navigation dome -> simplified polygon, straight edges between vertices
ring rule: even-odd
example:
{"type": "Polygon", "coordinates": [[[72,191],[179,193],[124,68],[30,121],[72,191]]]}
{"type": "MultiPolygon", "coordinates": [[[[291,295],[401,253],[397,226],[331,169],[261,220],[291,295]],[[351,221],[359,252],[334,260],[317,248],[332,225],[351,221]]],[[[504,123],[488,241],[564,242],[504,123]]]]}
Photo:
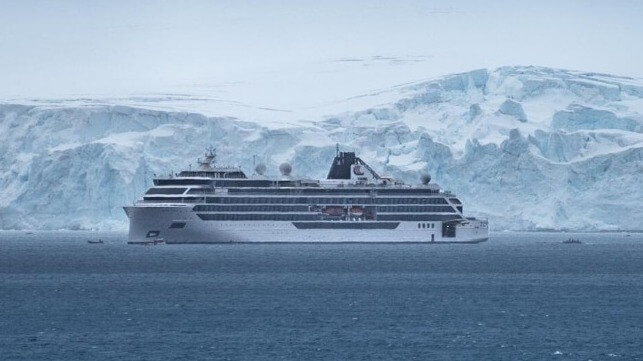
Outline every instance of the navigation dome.
{"type": "Polygon", "coordinates": [[[431,177],[430,174],[426,173],[423,173],[420,178],[421,178],[421,180],[422,184],[426,185],[431,181],[431,177]]]}
{"type": "Polygon", "coordinates": [[[260,175],[264,175],[264,172],[265,174],[267,168],[265,164],[261,163],[258,163],[255,168],[255,172],[260,175]]]}
{"type": "Polygon", "coordinates": [[[289,176],[292,170],[292,166],[289,163],[285,162],[279,166],[279,169],[282,175],[287,176],[289,176]]]}

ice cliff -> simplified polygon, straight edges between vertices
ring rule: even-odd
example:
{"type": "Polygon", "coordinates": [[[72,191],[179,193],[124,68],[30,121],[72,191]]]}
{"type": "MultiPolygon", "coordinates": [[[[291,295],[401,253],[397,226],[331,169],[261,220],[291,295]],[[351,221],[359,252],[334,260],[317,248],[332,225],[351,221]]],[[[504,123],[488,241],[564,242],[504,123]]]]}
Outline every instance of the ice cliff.
{"type": "Polygon", "coordinates": [[[269,172],[276,176],[279,163],[291,161],[294,175],[318,178],[325,177],[338,142],[344,150],[355,150],[380,173],[390,175],[411,183],[419,183],[419,173],[429,171],[435,181],[462,197],[466,214],[488,217],[493,229],[533,230],[542,229],[602,230],[613,229],[643,229],[643,81],[626,77],[534,67],[505,67],[493,70],[478,70],[386,89],[364,95],[374,100],[370,107],[283,126],[271,126],[249,119],[196,114],[147,106],[145,102],[124,105],[97,101],[7,101],[0,103],[0,211],[0,229],[122,229],[128,226],[122,207],[142,195],[154,177],[194,166],[196,158],[211,144],[217,148],[219,163],[239,165],[252,174],[252,155],[268,165],[269,172]]]}

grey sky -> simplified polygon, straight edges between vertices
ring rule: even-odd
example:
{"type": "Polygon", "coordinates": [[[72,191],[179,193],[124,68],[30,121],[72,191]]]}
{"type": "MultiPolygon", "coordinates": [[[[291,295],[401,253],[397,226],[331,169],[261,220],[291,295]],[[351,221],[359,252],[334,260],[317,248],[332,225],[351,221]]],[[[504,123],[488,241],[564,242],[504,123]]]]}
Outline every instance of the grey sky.
{"type": "Polygon", "coordinates": [[[507,65],[539,65],[643,77],[643,48],[640,43],[643,32],[643,1],[633,1],[277,1],[36,1],[8,0],[0,3],[0,97],[58,97],[82,94],[93,95],[154,91],[192,84],[215,84],[266,72],[282,71],[305,64],[323,63],[343,58],[382,56],[410,57],[423,56],[430,58],[424,68],[416,68],[418,79],[477,68],[507,65]]]}

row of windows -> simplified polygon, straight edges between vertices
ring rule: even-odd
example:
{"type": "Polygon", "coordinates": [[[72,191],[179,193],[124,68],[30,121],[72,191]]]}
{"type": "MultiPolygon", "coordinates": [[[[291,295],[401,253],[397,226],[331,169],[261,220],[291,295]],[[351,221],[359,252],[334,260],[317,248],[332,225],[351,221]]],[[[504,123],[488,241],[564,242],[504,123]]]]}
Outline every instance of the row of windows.
{"type": "Polygon", "coordinates": [[[425,195],[437,193],[439,191],[435,190],[422,188],[379,188],[375,187],[369,188],[358,188],[339,187],[335,188],[297,188],[293,189],[285,188],[270,188],[248,189],[241,188],[239,189],[228,189],[228,193],[235,194],[259,194],[282,195],[338,195],[342,194],[353,195],[369,195],[373,194],[388,195],[420,195],[425,194],[425,195]]]}
{"type": "MultiPolygon", "coordinates": [[[[304,212],[313,211],[317,212],[321,211],[321,207],[316,207],[319,209],[311,209],[311,206],[305,205],[198,205],[193,208],[194,211],[201,212],[207,211],[212,212],[304,212]]],[[[449,206],[378,206],[375,211],[382,212],[407,213],[425,213],[430,212],[455,213],[454,209],[449,206]]]]}
{"type": "Polygon", "coordinates": [[[187,186],[192,185],[210,185],[211,180],[205,179],[176,179],[170,178],[168,179],[154,179],[154,185],[158,186],[173,185],[187,186]]]}
{"type": "Polygon", "coordinates": [[[186,189],[187,188],[151,188],[145,193],[148,194],[183,194],[186,189]]]}
{"type": "MultiPolygon", "coordinates": [[[[263,189],[238,189],[234,191],[241,192],[248,192],[252,193],[256,192],[260,192],[274,189],[264,189],[270,187],[300,187],[302,186],[301,182],[297,181],[289,180],[224,180],[218,180],[211,183],[216,187],[263,187],[263,189]]],[[[292,190],[289,189],[283,189],[282,191],[288,192],[292,190]]],[[[276,188],[273,190],[281,190],[276,188]]]]}
{"type": "Polygon", "coordinates": [[[243,172],[234,170],[230,171],[204,171],[201,170],[197,171],[184,171],[180,172],[179,176],[184,177],[200,177],[221,178],[240,178],[245,179],[247,178],[243,172]]]}
{"type": "Polygon", "coordinates": [[[385,188],[381,187],[355,188],[346,187],[328,188],[320,188],[319,184],[315,183],[309,183],[303,184],[299,181],[281,180],[221,180],[199,179],[185,179],[169,178],[167,179],[154,179],[154,185],[159,186],[176,185],[180,186],[201,185],[205,185],[219,187],[234,187],[227,190],[229,193],[240,194],[259,194],[282,195],[337,195],[341,194],[358,195],[369,195],[372,193],[383,195],[405,195],[409,194],[418,195],[424,195],[435,194],[439,190],[424,188],[385,188]],[[305,185],[305,188],[278,188],[281,187],[301,187],[305,185]],[[246,187],[258,187],[253,189],[245,188],[246,187]]]}
{"type": "Polygon", "coordinates": [[[410,189],[406,188],[391,188],[389,189],[379,189],[377,190],[378,194],[384,194],[388,195],[389,194],[428,194],[435,193],[438,191],[436,190],[425,188],[414,188],[410,189]]]}
{"type": "MultiPolygon", "coordinates": [[[[413,198],[342,199],[328,198],[259,198],[207,197],[206,203],[211,203],[230,205],[249,205],[245,208],[239,208],[239,210],[248,211],[307,211],[307,207],[316,205],[320,206],[329,205],[347,206],[348,205],[358,206],[363,205],[379,205],[376,211],[385,212],[454,212],[452,207],[448,206],[421,206],[424,204],[446,204],[445,199],[435,198],[427,198],[423,199],[413,198]],[[279,208],[280,205],[292,205],[291,208],[279,208]],[[397,206],[381,206],[384,204],[391,204],[397,206]],[[294,206],[297,204],[301,204],[301,206],[294,206]],[[346,204],[341,202],[346,200],[346,204]]],[[[176,197],[163,197],[145,196],[143,200],[148,201],[170,203],[203,203],[205,197],[192,196],[176,197]]],[[[222,211],[234,211],[234,208],[221,208],[222,211]]],[[[458,211],[462,213],[463,207],[457,206],[458,211]]]]}
{"type": "Polygon", "coordinates": [[[389,215],[378,215],[376,220],[385,221],[383,220],[398,221],[446,221],[450,220],[459,219],[460,217],[455,214],[451,215],[431,214],[391,214],[389,215]]]}
{"type": "Polygon", "coordinates": [[[355,198],[320,198],[296,197],[254,197],[250,198],[246,197],[206,197],[206,203],[239,204],[358,204],[362,205],[371,204],[448,204],[444,198],[355,198]]]}
{"type": "Polygon", "coordinates": [[[155,201],[168,203],[200,203],[203,201],[203,197],[196,197],[192,196],[182,197],[157,197],[145,196],[142,200],[149,201],[155,201]]]}
{"type": "Polygon", "coordinates": [[[215,192],[211,189],[207,188],[193,188],[188,191],[188,194],[212,194],[215,192]]]}
{"type": "Polygon", "coordinates": [[[235,214],[230,213],[226,214],[197,214],[202,220],[211,221],[294,221],[313,220],[317,220],[320,218],[315,214],[287,214],[289,213],[281,214],[235,214]]]}
{"type": "MultiPolygon", "coordinates": [[[[323,220],[322,216],[318,214],[305,214],[283,213],[262,214],[242,213],[208,214],[198,213],[197,215],[203,220],[220,221],[270,221],[284,221],[323,220]]],[[[458,215],[442,215],[420,214],[393,214],[391,215],[379,215],[377,218],[378,221],[443,221],[459,219],[458,215]]]]}
{"type": "Polygon", "coordinates": [[[201,212],[205,211],[218,212],[306,212],[310,211],[310,206],[304,205],[299,206],[283,205],[198,205],[193,208],[194,211],[201,212]]]}
{"type": "Polygon", "coordinates": [[[418,229],[435,228],[435,223],[418,223],[418,229]]]}
{"type": "Polygon", "coordinates": [[[365,195],[367,196],[371,194],[371,189],[361,189],[339,188],[297,188],[293,189],[289,188],[261,188],[257,189],[228,189],[228,193],[233,194],[247,194],[284,195],[286,196],[291,195],[295,196],[298,195],[339,195],[343,194],[352,195],[365,195]]]}
{"type": "Polygon", "coordinates": [[[383,212],[394,212],[403,213],[426,212],[432,212],[453,213],[456,211],[450,206],[378,206],[376,211],[383,212]]]}

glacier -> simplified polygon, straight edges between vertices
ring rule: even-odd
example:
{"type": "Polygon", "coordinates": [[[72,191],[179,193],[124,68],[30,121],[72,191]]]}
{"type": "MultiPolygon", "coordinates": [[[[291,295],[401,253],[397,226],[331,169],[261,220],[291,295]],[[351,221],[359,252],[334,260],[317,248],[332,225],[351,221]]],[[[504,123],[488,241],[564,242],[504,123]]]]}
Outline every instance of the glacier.
{"type": "MultiPolygon", "coordinates": [[[[244,118],[213,105],[209,111],[184,111],[191,97],[182,95],[183,105],[175,108],[176,97],[141,97],[125,99],[0,100],[0,131],[5,141],[0,145],[0,229],[127,229],[127,219],[121,207],[140,198],[155,177],[196,166],[196,160],[210,144],[217,148],[219,164],[239,165],[251,175],[253,160],[267,164],[269,175],[277,176],[280,162],[291,162],[294,176],[325,178],[337,144],[344,150],[354,150],[378,172],[412,183],[419,183],[419,175],[426,171],[445,189],[455,192],[464,201],[465,213],[488,218],[493,230],[643,230],[643,80],[619,76],[530,66],[513,66],[472,71],[380,89],[356,96],[360,105],[352,105],[351,98],[319,110],[320,116],[314,119],[288,113],[288,121],[268,123],[248,112],[244,118]]],[[[278,118],[282,115],[264,106],[262,116],[278,118]]]]}

